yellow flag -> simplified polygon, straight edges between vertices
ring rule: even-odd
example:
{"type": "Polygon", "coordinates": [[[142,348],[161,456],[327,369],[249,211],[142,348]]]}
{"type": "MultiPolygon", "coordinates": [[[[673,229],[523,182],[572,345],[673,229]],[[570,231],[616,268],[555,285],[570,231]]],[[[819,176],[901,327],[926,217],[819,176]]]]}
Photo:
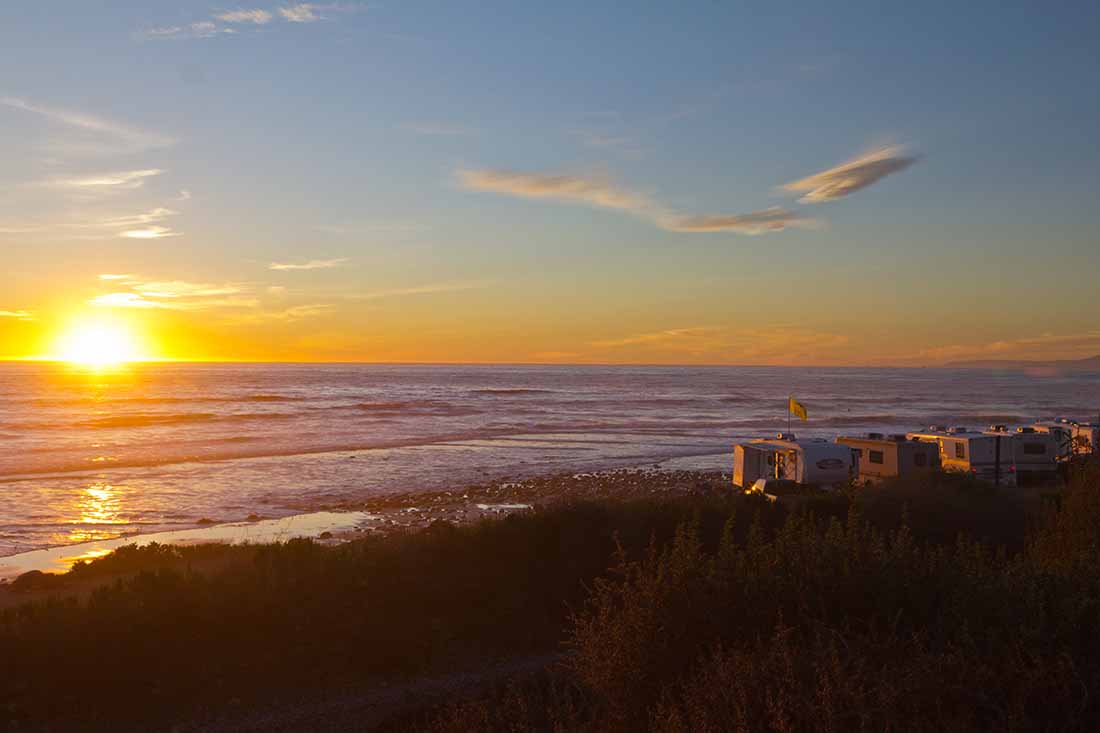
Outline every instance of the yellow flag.
{"type": "Polygon", "coordinates": [[[789,411],[802,420],[807,420],[807,413],[805,407],[792,396],[789,399],[789,411]]]}

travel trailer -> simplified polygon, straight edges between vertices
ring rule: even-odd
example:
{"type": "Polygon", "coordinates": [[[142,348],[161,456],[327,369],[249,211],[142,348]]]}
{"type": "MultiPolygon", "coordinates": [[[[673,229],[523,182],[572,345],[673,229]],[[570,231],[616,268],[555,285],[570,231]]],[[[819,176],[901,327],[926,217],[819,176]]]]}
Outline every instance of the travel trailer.
{"type": "Polygon", "coordinates": [[[1058,446],[1058,461],[1068,461],[1074,454],[1074,433],[1073,424],[1064,418],[1058,418],[1050,421],[1037,421],[1030,426],[1037,432],[1052,435],[1057,442],[1058,446]]]}
{"type": "Polygon", "coordinates": [[[964,427],[947,427],[932,426],[927,431],[907,433],[907,439],[937,444],[941,466],[944,470],[970,473],[983,480],[998,486],[1017,486],[1014,461],[1015,435],[1008,433],[994,433],[971,431],[964,427]]]}
{"type": "Polygon", "coordinates": [[[734,445],[733,484],[743,489],[750,489],[759,478],[773,478],[788,479],[799,484],[826,487],[842,485],[858,472],[858,462],[852,450],[846,446],[832,443],[824,439],[798,440],[792,433],[780,433],[775,440],[755,440],[734,445]]]}
{"type": "Polygon", "coordinates": [[[1076,422],[1072,424],[1073,434],[1073,442],[1075,454],[1080,455],[1100,455],[1100,422],[1096,423],[1084,423],[1076,422]]]}
{"type": "Polygon", "coordinates": [[[842,436],[835,439],[836,443],[846,445],[858,454],[858,478],[863,481],[878,481],[888,477],[910,474],[921,471],[938,469],[940,464],[938,445],[917,440],[909,440],[905,434],[885,435],[881,433],[869,433],[864,436],[842,436]]]}
{"type": "Polygon", "coordinates": [[[992,425],[987,433],[993,435],[1009,435],[1013,437],[1011,454],[1018,485],[1030,485],[1054,481],[1058,476],[1058,460],[1062,448],[1058,437],[1048,432],[1039,432],[1033,427],[1018,427],[1014,433],[1009,433],[1005,425],[992,425]]]}

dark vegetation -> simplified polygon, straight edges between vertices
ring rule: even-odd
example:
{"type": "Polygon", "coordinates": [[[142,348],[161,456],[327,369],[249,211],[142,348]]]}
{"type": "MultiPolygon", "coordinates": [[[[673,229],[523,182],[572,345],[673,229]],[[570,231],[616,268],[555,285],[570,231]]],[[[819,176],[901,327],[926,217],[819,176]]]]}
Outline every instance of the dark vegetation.
{"type": "Polygon", "coordinates": [[[418,534],[363,540],[330,549],[304,540],[252,548],[129,548],[73,570],[73,576],[115,578],[81,601],[59,597],[6,610],[0,618],[0,717],[10,729],[155,729],[208,713],[445,670],[465,660],[515,657],[565,648],[564,663],[487,695],[390,722],[390,730],[933,730],[1094,730],[1100,722],[1100,465],[1080,468],[1058,506],[1021,501],[958,476],[930,476],[812,502],[796,515],[756,497],[697,497],[577,503],[469,527],[438,524],[418,534]]]}

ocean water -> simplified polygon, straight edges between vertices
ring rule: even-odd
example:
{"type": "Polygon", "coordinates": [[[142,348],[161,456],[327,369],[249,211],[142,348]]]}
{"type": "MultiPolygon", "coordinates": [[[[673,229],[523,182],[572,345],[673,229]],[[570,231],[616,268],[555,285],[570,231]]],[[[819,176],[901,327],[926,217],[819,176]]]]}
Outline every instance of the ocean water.
{"type": "Polygon", "coordinates": [[[1051,416],[1094,417],[1100,409],[1100,375],[1035,375],[964,370],[847,368],[177,364],[146,364],[99,372],[45,363],[0,363],[0,557],[45,547],[194,527],[201,518],[233,522],[255,513],[269,519],[351,506],[375,494],[453,488],[490,480],[630,466],[692,467],[729,470],[731,443],[741,438],[768,436],[786,427],[786,396],[793,392],[808,408],[810,420],[793,426],[799,435],[824,437],[869,431],[902,432],[935,423],[983,426],[992,422],[1015,423],[1051,416]]]}

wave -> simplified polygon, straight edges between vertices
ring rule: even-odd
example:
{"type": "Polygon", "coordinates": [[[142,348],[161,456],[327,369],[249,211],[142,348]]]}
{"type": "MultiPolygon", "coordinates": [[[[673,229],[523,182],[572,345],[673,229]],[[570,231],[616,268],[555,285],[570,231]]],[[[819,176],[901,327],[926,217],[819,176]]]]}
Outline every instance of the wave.
{"type": "Polygon", "coordinates": [[[186,413],[182,414],[169,414],[165,415],[149,414],[124,415],[110,416],[88,420],[77,423],[78,426],[97,428],[115,428],[144,427],[160,425],[168,425],[207,421],[215,419],[220,416],[210,413],[186,413]]]}
{"type": "Polygon", "coordinates": [[[15,399],[6,401],[28,403],[39,407],[58,406],[72,406],[91,405],[100,406],[134,404],[160,405],[179,404],[197,404],[251,402],[295,402],[306,401],[312,398],[269,393],[217,396],[163,396],[121,397],[105,398],[89,396],[67,398],[63,397],[45,397],[23,400],[15,399]]]}

